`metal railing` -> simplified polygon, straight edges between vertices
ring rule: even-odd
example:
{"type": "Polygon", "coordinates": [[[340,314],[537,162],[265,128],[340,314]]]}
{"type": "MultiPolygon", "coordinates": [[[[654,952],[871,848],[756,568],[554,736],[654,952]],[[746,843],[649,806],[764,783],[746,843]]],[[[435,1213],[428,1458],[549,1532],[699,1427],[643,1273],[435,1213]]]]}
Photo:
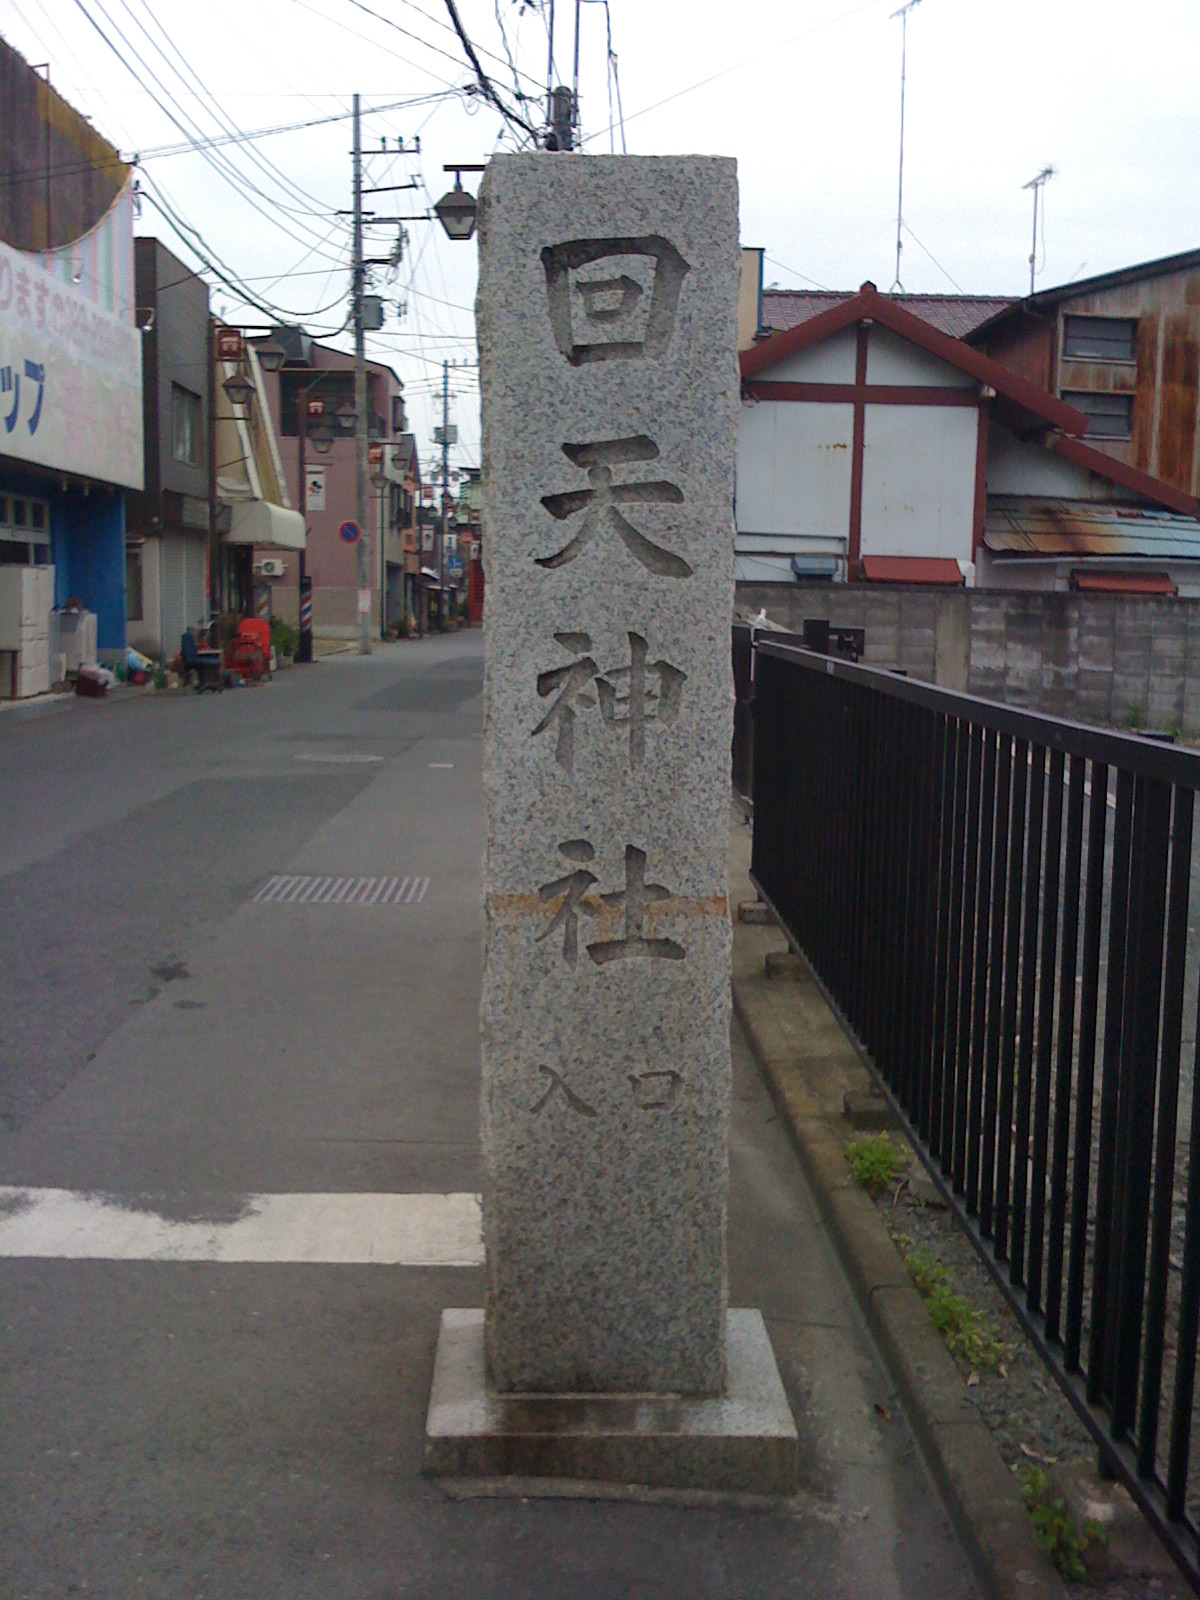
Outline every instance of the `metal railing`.
{"type": "Polygon", "coordinates": [[[1200,1300],[1200,1102],[1195,1085],[1199,943],[1188,919],[1200,899],[1191,846],[1200,754],[1008,708],[758,638],[753,668],[753,877],[827,992],[913,1136],[932,1175],[1006,1294],[1028,1335],[1100,1447],[1102,1460],[1123,1482],[1199,1592],[1200,1451],[1194,1450],[1194,1393],[1200,1300]]]}
{"type": "Polygon", "coordinates": [[[734,726],[732,750],[732,781],[735,794],[745,802],[750,799],[753,776],[753,680],[753,631],[748,625],[734,624],[732,631],[732,660],[735,700],[734,705],[734,726]]]}

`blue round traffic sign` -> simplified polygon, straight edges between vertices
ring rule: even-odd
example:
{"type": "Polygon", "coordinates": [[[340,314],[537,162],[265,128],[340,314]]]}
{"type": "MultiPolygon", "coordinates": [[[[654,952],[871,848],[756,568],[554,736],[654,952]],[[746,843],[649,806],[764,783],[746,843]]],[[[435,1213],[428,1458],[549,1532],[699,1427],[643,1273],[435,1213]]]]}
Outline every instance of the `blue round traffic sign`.
{"type": "Polygon", "coordinates": [[[347,544],[355,544],[361,538],[361,529],[355,521],[345,521],[339,528],[339,537],[347,544]]]}

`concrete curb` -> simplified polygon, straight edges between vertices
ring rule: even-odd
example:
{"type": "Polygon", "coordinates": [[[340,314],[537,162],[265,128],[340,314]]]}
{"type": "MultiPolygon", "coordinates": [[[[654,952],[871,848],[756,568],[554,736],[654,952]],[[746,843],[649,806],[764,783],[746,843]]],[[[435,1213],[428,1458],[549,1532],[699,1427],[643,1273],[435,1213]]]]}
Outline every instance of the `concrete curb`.
{"type": "Polygon", "coordinates": [[[1065,1600],[1065,1584],[1034,1543],[1016,1479],[1005,1465],[901,1261],[873,1202],[851,1179],[843,1148],[853,1133],[841,1110],[845,1089],[862,1083],[866,1072],[806,968],[767,978],[764,957],[778,948],[778,932],[736,924],[734,948],[734,1008],[753,1049],[781,1118],[786,1124],[836,1250],[982,1588],[992,1600],[1065,1600]]]}

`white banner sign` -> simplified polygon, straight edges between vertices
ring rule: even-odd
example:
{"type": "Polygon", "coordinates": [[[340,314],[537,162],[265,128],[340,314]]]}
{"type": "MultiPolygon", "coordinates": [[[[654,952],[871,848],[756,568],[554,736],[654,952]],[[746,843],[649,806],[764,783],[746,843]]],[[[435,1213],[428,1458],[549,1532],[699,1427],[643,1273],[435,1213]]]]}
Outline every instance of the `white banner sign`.
{"type": "Polygon", "coordinates": [[[133,323],[121,321],[45,270],[36,259],[0,244],[0,454],[136,490],[143,487],[143,437],[141,332],[133,323]]]}
{"type": "Polygon", "coordinates": [[[318,467],[308,466],[306,473],[306,506],[309,511],[323,511],[325,507],[325,470],[323,466],[318,467]]]}

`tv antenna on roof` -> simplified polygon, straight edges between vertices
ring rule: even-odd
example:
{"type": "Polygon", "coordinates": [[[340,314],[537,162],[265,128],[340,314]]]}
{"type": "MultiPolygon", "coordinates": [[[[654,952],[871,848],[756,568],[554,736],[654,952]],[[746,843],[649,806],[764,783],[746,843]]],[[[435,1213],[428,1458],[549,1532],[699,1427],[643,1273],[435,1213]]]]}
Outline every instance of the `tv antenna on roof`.
{"type": "Polygon", "coordinates": [[[1033,228],[1031,252],[1029,257],[1030,273],[1030,295],[1034,293],[1035,285],[1037,242],[1038,206],[1040,191],[1048,180],[1056,174],[1053,165],[1047,165],[1032,179],[1022,187],[1026,190],[1033,189],[1033,228]]]}
{"type": "Polygon", "coordinates": [[[889,20],[902,19],[902,44],[900,112],[899,173],[898,193],[895,276],[890,292],[904,291],[900,278],[903,185],[906,61],[906,35],[908,14],[919,4],[921,0],[907,0],[907,3],[891,14],[889,20]]]}

